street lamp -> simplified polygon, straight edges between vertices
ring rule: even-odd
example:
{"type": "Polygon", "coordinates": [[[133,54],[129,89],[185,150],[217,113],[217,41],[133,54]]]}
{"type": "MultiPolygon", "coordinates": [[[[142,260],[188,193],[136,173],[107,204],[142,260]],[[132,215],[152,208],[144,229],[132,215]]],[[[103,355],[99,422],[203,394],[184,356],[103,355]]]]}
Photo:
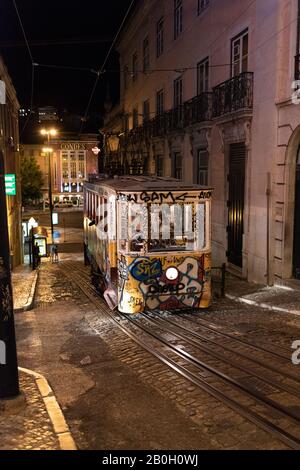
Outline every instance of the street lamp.
{"type": "MultiPolygon", "coordinates": [[[[51,226],[51,234],[52,246],[54,242],[54,237],[53,216],[53,207],[52,192],[52,188],[51,167],[51,153],[53,152],[53,148],[48,147],[42,150],[48,154],[48,160],[49,182],[49,206],[50,210],[51,226]]],[[[51,137],[55,137],[57,134],[57,130],[52,128],[53,129],[43,129],[40,131],[41,135],[46,136],[47,136],[48,146],[50,143],[50,139],[51,137]]]]}

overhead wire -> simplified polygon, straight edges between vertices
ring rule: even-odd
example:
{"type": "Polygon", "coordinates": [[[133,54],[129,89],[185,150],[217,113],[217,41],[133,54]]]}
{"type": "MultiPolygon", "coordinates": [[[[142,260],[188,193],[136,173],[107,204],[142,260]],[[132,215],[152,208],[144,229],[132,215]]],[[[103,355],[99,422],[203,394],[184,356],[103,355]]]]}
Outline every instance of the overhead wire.
{"type": "Polygon", "coordinates": [[[35,72],[35,66],[37,65],[34,60],[33,55],[31,51],[23,23],[20,15],[16,1],[17,0],[12,0],[15,9],[20,25],[26,45],[30,57],[31,63],[31,81],[30,102],[30,112],[25,122],[20,134],[20,137],[22,137],[27,126],[29,122],[31,116],[33,112],[34,100],[34,94],[35,72]]]}
{"type": "MultiPolygon", "coordinates": [[[[20,25],[30,58],[32,67],[31,78],[31,88],[30,109],[30,113],[25,123],[21,133],[22,135],[26,127],[33,112],[34,98],[35,72],[35,67],[46,68],[51,68],[59,70],[66,70],[92,73],[97,75],[90,94],[88,102],[82,121],[80,133],[82,132],[84,124],[87,119],[89,110],[96,90],[99,82],[100,77],[106,73],[127,73],[131,76],[134,72],[127,68],[122,70],[118,69],[105,69],[105,66],[126,20],[136,0],[132,0],[127,10],[119,28],[112,42],[101,68],[97,70],[93,68],[67,65],[51,64],[39,64],[35,62],[33,56],[27,37],[20,13],[17,5],[16,0],[12,0],[20,25]]],[[[189,70],[196,70],[199,66],[192,66],[190,67],[162,68],[157,68],[145,70],[138,70],[135,72],[149,75],[156,72],[174,72],[183,73],[189,70]]],[[[275,32],[253,50],[249,51],[249,55],[253,54],[271,40],[283,31],[293,23],[298,20],[299,16],[297,17],[275,32]]],[[[232,24],[236,23],[241,16],[254,4],[256,0],[254,0],[223,30],[215,40],[211,42],[209,48],[213,47],[231,26],[232,24]]],[[[224,64],[209,64],[209,68],[226,67],[233,65],[225,62],[224,64]]]]}
{"type": "Polygon", "coordinates": [[[98,71],[96,79],[91,92],[82,122],[80,132],[81,134],[87,118],[91,103],[95,93],[100,77],[102,74],[105,68],[108,59],[112,51],[121,31],[127,19],[135,1],[136,0],[132,0],[127,10],[119,28],[112,42],[104,61],[99,71],[98,71]]]}

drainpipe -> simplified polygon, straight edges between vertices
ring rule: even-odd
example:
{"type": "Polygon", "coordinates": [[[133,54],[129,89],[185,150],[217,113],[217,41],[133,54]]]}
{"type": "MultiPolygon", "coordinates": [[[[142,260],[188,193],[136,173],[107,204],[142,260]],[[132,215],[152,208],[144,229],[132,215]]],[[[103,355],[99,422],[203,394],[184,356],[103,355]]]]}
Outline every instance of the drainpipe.
{"type": "Polygon", "coordinates": [[[271,174],[269,171],[267,174],[267,187],[266,191],[267,203],[267,285],[269,286],[271,285],[270,278],[270,262],[271,258],[270,249],[270,226],[271,206],[271,174]]]}

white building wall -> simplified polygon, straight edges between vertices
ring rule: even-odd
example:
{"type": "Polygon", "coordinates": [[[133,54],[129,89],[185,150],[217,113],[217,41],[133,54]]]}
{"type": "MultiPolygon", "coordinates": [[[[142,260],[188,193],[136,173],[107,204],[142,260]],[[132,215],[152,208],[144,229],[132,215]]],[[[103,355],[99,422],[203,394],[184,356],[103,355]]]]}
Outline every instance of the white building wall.
{"type": "Polygon", "coordinates": [[[266,0],[254,2],[250,0],[211,0],[209,7],[197,17],[197,0],[183,0],[183,31],[177,39],[173,40],[173,0],[143,0],[122,33],[118,46],[122,70],[126,65],[131,71],[133,54],[137,51],[139,73],[135,83],[129,75],[127,89],[121,74],[121,104],[124,108],[124,113],[131,115],[133,108],[137,108],[139,113],[139,124],[142,124],[143,101],[150,99],[150,117],[154,117],[156,109],[156,92],[163,88],[165,93],[165,111],[173,108],[173,80],[183,75],[183,103],[197,95],[197,63],[209,56],[210,62],[210,88],[214,87],[231,78],[231,39],[247,28],[249,32],[249,46],[248,71],[254,72],[254,99],[253,112],[236,113],[194,126],[184,132],[173,133],[151,142],[150,157],[150,168],[153,173],[155,155],[164,155],[164,175],[171,175],[171,157],[174,151],[181,151],[183,158],[183,179],[189,182],[195,182],[195,161],[198,149],[205,147],[210,151],[209,182],[214,188],[212,223],[214,264],[219,265],[226,260],[227,240],[226,230],[228,213],[227,203],[228,193],[229,150],[232,143],[246,142],[246,172],[243,249],[243,269],[237,272],[249,280],[264,283],[291,276],[294,214],[295,153],[300,141],[300,131],[296,130],[300,124],[300,106],[291,105],[291,86],[294,74],[294,56],[296,51],[298,0],[266,0]],[[164,16],[164,53],[156,59],[156,23],[164,16]],[[149,36],[150,50],[150,73],[145,74],[141,72],[143,65],[143,39],[149,36]],[[268,213],[268,200],[267,193],[269,176],[271,180],[270,191],[270,210],[268,213]]]}

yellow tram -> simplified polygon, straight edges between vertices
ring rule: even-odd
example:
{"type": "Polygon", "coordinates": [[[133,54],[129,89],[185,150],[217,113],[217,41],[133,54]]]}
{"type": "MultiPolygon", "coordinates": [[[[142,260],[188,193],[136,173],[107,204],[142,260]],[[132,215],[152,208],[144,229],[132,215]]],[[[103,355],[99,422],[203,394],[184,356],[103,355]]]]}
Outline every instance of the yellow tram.
{"type": "Polygon", "coordinates": [[[211,301],[211,207],[212,189],[195,185],[188,185],[171,178],[140,176],[121,176],[113,179],[95,178],[86,183],[84,189],[84,231],[85,261],[91,264],[94,284],[103,294],[111,308],[117,307],[121,312],[133,314],[148,310],[170,310],[192,308],[207,308],[211,301]]]}

